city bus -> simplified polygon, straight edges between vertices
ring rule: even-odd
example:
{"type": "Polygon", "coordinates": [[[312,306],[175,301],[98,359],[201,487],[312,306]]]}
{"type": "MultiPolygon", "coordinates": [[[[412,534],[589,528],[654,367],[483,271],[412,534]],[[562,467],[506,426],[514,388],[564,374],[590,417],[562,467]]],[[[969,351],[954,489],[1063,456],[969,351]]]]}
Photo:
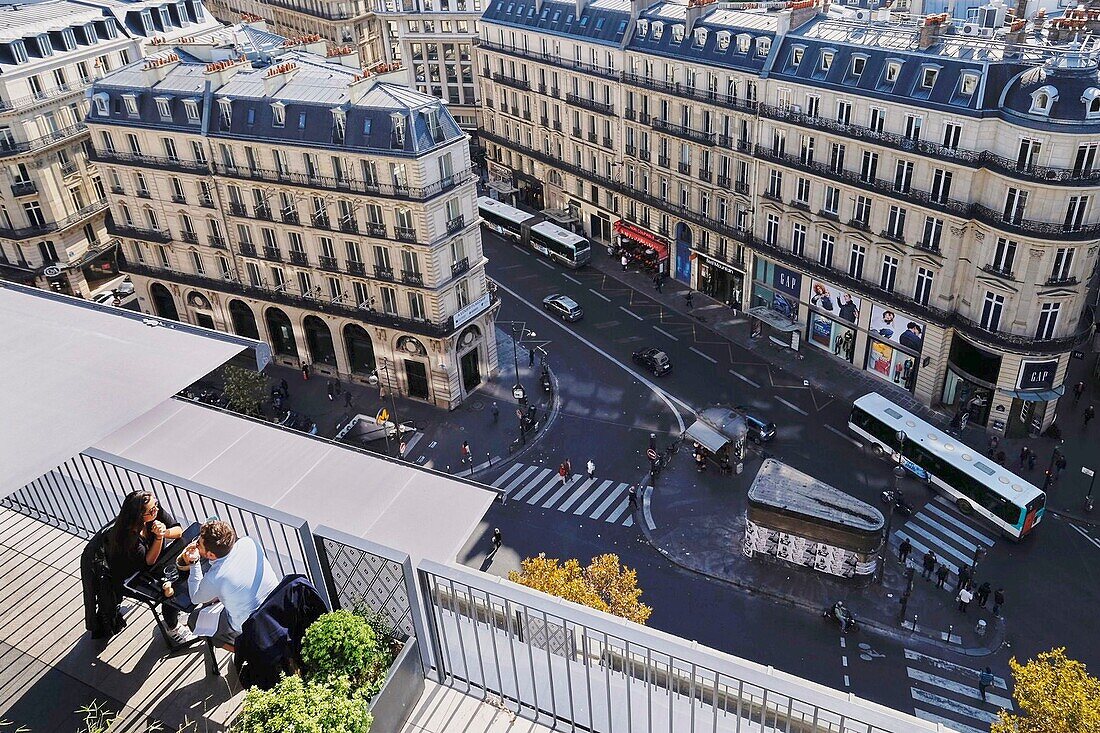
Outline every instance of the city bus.
{"type": "Polygon", "coordinates": [[[871,393],[856,399],[848,423],[849,430],[863,438],[877,455],[889,454],[909,472],[952,499],[961,513],[979,517],[996,527],[1005,536],[1018,541],[1040,522],[1045,510],[1046,495],[1042,490],[876,393],[871,393]],[[897,435],[900,430],[906,437],[899,457],[897,435]]]}
{"type": "Polygon", "coordinates": [[[488,197],[478,197],[478,206],[483,224],[518,243],[529,247],[541,254],[568,267],[577,269],[591,260],[591,247],[588,239],[561,227],[548,220],[543,215],[526,212],[488,197]]]}

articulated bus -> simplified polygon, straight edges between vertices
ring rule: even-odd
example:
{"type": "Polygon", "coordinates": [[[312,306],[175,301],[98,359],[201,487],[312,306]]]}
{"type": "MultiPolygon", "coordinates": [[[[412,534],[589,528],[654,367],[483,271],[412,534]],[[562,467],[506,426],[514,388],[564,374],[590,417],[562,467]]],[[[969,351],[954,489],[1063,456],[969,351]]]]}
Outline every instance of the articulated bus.
{"type": "Polygon", "coordinates": [[[590,242],[584,237],[569,231],[548,220],[543,215],[526,212],[488,197],[479,197],[477,202],[483,224],[518,243],[528,246],[550,259],[575,269],[589,262],[591,258],[590,242]]]}
{"type": "Polygon", "coordinates": [[[856,399],[848,424],[849,429],[866,440],[877,455],[889,454],[911,473],[952,499],[961,513],[980,517],[993,525],[1006,537],[1019,541],[1039,523],[1044,513],[1046,496],[1043,491],[1015,474],[876,393],[871,393],[856,399]],[[905,432],[905,441],[899,456],[897,434],[905,432]]]}

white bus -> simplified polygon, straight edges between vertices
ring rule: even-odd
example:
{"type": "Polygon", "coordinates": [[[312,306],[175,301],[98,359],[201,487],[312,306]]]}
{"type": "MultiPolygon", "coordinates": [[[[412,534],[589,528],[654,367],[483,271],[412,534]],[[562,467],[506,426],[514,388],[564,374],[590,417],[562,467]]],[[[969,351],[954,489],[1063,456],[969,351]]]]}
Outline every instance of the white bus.
{"type": "Polygon", "coordinates": [[[1030,532],[1040,521],[1044,513],[1046,496],[1043,491],[971,448],[954,439],[877,393],[870,393],[856,400],[848,422],[849,429],[869,443],[877,455],[889,453],[895,461],[899,460],[896,434],[901,430],[907,437],[901,449],[900,462],[910,472],[951,498],[962,513],[979,516],[999,529],[1003,535],[1018,540],[1030,532]]]}
{"type": "Polygon", "coordinates": [[[478,207],[483,223],[516,242],[526,245],[547,257],[571,268],[579,268],[591,260],[591,248],[589,240],[549,221],[542,215],[529,213],[487,197],[478,197],[478,207]]]}

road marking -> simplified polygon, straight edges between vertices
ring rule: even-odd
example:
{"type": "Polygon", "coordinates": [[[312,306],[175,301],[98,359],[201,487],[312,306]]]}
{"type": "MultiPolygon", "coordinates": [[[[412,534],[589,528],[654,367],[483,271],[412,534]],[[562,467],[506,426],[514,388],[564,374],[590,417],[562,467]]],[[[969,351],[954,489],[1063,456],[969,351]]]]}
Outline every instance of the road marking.
{"type": "MultiPolygon", "coordinates": [[[[907,667],[908,676],[912,679],[941,688],[960,696],[981,702],[982,700],[979,689],[962,683],[919,670],[907,667]]],[[[987,692],[987,702],[1010,711],[1014,709],[1013,702],[1007,698],[987,692]]]]}
{"type": "Polygon", "coordinates": [[[918,718],[933,723],[939,723],[945,726],[946,730],[953,731],[960,733],[988,733],[988,732],[956,721],[951,719],[915,708],[914,714],[918,718]]]}
{"type": "Polygon", "coordinates": [[[729,373],[747,383],[756,389],[760,389],[762,386],[749,378],[731,369],[730,368],[729,373]]]}
{"type": "MultiPolygon", "coordinates": [[[[914,534],[924,538],[930,544],[932,549],[939,555],[939,559],[946,561],[944,555],[954,558],[958,567],[969,565],[972,561],[972,555],[967,555],[961,550],[946,542],[919,524],[913,521],[905,522],[904,529],[910,536],[911,540],[914,539],[914,534]]],[[[957,569],[951,568],[951,563],[946,563],[953,573],[957,573],[957,569]]]]}
{"type": "Polygon", "coordinates": [[[589,288],[589,292],[593,294],[607,302],[611,302],[610,298],[595,290],[596,289],[589,288]]]}
{"type": "MultiPolygon", "coordinates": [[[[895,532],[895,536],[900,540],[909,539],[914,551],[920,555],[925,554],[931,548],[927,547],[916,533],[910,535],[907,530],[912,529],[911,525],[906,524],[903,529],[895,532]]],[[[950,573],[958,575],[958,567],[941,554],[937,554],[937,558],[938,562],[946,566],[950,573]]],[[[943,546],[933,541],[932,545],[937,549],[943,549],[943,546]]]]}
{"type": "Polygon", "coordinates": [[[689,350],[693,352],[699,356],[714,364],[717,364],[717,360],[694,347],[689,347],[689,350]]]}
{"type": "Polygon", "coordinates": [[[654,326],[653,329],[659,333],[674,341],[679,341],[679,338],[658,327],[654,326]]]}
{"type": "Polygon", "coordinates": [[[825,428],[841,438],[852,444],[858,448],[862,448],[862,444],[858,441],[845,434],[833,426],[831,425],[826,425],[825,428]]]}
{"type": "Polygon", "coordinates": [[[1100,548],[1100,542],[1086,533],[1086,532],[1076,525],[1070,523],[1069,527],[1070,526],[1083,537],[1089,542],[1098,548],[1100,548]]]}
{"type": "Polygon", "coordinates": [[[988,537],[954,516],[935,505],[930,503],[923,508],[933,513],[952,524],[975,539],[988,547],[993,547],[996,541],[988,537]]]}
{"type": "Polygon", "coordinates": [[[592,518],[600,518],[615,502],[626,498],[626,492],[629,487],[629,484],[622,483],[609,493],[604,502],[588,516],[592,518]]]}
{"type": "MultiPolygon", "coordinates": [[[[919,520],[926,523],[941,534],[950,539],[957,545],[969,552],[972,557],[978,547],[975,543],[971,542],[940,522],[935,518],[926,514],[922,510],[915,515],[914,519],[919,520]]],[[[928,506],[929,512],[939,514],[933,511],[936,507],[928,506]]]]}
{"type": "Polygon", "coordinates": [[[633,526],[634,522],[632,514],[626,518],[623,522],[622,526],[627,527],[633,526]]]}
{"type": "Polygon", "coordinates": [[[965,715],[987,723],[993,723],[998,719],[998,715],[917,688],[911,688],[911,695],[916,701],[936,706],[961,715],[965,715]]]}
{"type": "Polygon", "coordinates": [[[590,496],[579,506],[574,510],[573,514],[576,515],[584,514],[590,506],[594,504],[608,487],[614,485],[613,481],[607,480],[599,488],[592,492],[590,496]]]}
{"type": "Polygon", "coordinates": [[[617,522],[622,515],[629,509],[629,501],[628,497],[624,497],[616,509],[610,515],[605,518],[605,521],[613,523],[617,522]]]}
{"type": "MultiPolygon", "coordinates": [[[[570,485],[564,485],[545,502],[542,504],[542,508],[551,508],[564,494],[570,490],[570,485]]],[[[578,492],[583,493],[587,487],[594,483],[597,479],[588,479],[579,487],[574,487],[578,492]]]]}
{"type": "Polygon", "coordinates": [[[799,407],[780,397],[776,397],[776,400],[780,402],[788,407],[804,416],[808,416],[808,413],[799,407]]]}
{"type": "Polygon", "coordinates": [[[492,483],[492,486],[499,488],[510,476],[523,467],[523,464],[515,463],[501,476],[492,483]]]}
{"type": "Polygon", "coordinates": [[[506,494],[510,492],[518,486],[530,475],[537,471],[538,467],[536,466],[530,466],[519,476],[512,481],[504,490],[506,494]]]}
{"type": "Polygon", "coordinates": [[[848,665],[848,660],[847,655],[843,655],[842,658],[842,666],[847,667],[848,665]]]}
{"type": "Polygon", "coordinates": [[[653,492],[653,487],[644,487],[643,492],[644,497],[642,502],[643,512],[643,517],[645,520],[647,527],[651,530],[655,530],[656,526],[651,513],[651,500],[653,492]]]}
{"type": "Polygon", "coordinates": [[[534,260],[539,264],[549,269],[557,271],[557,268],[551,264],[539,259],[534,260]]]}
{"type": "Polygon", "coordinates": [[[527,495],[552,473],[553,477],[549,480],[552,481],[559,476],[549,468],[544,468],[519,491],[513,496],[508,498],[518,501],[522,500],[523,496],[527,495]]]}
{"type": "MultiPolygon", "coordinates": [[[[925,655],[915,651],[904,649],[905,658],[911,661],[919,661],[930,665],[943,672],[962,675],[977,680],[980,675],[979,670],[925,655]]],[[[1007,691],[1007,685],[1004,678],[995,675],[993,687],[1007,691]]]]}
{"type": "Polygon", "coordinates": [[[844,675],[844,683],[845,687],[849,687],[850,685],[849,677],[848,675],[844,675]]]}
{"type": "Polygon", "coordinates": [[[583,285],[582,281],[566,273],[562,273],[563,277],[579,285],[583,285]]]}
{"type": "MultiPolygon", "coordinates": [[[[558,484],[552,479],[546,483],[543,488],[536,493],[528,497],[525,503],[536,504],[558,484]]],[[[571,481],[565,486],[567,487],[575,481],[579,479],[579,475],[574,475],[571,481]]],[[[554,478],[560,478],[555,472],[554,478]]]]}
{"type": "Polygon", "coordinates": [[[619,310],[620,310],[638,320],[639,321],[644,321],[643,317],[637,314],[622,306],[619,306],[619,310]]]}
{"type": "Polygon", "coordinates": [[[566,501],[560,506],[556,508],[562,512],[566,512],[572,505],[583,497],[590,496],[588,490],[593,490],[597,492],[602,491],[605,487],[613,482],[609,480],[604,481],[603,486],[593,489],[600,480],[596,479],[592,483],[585,486],[579,487],[579,490],[574,491],[566,501]]]}
{"type": "Polygon", "coordinates": [[[842,648],[846,648],[846,641],[845,637],[841,636],[839,640],[841,649],[842,648]]]}
{"type": "Polygon", "coordinates": [[[517,245],[513,244],[512,243],[512,248],[519,252],[526,254],[527,254],[527,251],[517,245]]]}

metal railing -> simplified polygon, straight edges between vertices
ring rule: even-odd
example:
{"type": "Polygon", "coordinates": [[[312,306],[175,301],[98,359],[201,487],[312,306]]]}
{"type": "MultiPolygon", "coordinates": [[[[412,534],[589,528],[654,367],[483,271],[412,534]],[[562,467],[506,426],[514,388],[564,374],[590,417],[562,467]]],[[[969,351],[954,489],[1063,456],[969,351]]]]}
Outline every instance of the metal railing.
{"type": "Polygon", "coordinates": [[[141,167],[149,167],[176,172],[204,174],[210,174],[210,164],[206,161],[188,161],[177,157],[171,158],[141,154],[127,153],[98,149],[94,149],[90,157],[92,161],[99,163],[110,163],[141,167]]]}
{"type": "Polygon", "coordinates": [[[25,109],[44,102],[83,93],[87,87],[91,85],[91,79],[77,83],[70,83],[32,94],[7,100],[0,99],[0,112],[25,109]]]}
{"type": "Polygon", "coordinates": [[[21,239],[29,237],[38,236],[64,230],[82,222],[94,215],[106,209],[108,204],[106,199],[101,199],[60,220],[51,222],[45,222],[27,227],[15,229],[0,228],[0,237],[12,239],[21,239]]]}
{"type": "Polygon", "coordinates": [[[471,170],[461,171],[430,185],[418,187],[392,184],[369,183],[353,178],[310,175],[303,173],[236,166],[228,166],[223,163],[214,163],[214,169],[216,173],[243,180],[256,180],[304,187],[312,189],[321,189],[344,193],[372,195],[407,200],[427,200],[472,180],[471,170]]]}

